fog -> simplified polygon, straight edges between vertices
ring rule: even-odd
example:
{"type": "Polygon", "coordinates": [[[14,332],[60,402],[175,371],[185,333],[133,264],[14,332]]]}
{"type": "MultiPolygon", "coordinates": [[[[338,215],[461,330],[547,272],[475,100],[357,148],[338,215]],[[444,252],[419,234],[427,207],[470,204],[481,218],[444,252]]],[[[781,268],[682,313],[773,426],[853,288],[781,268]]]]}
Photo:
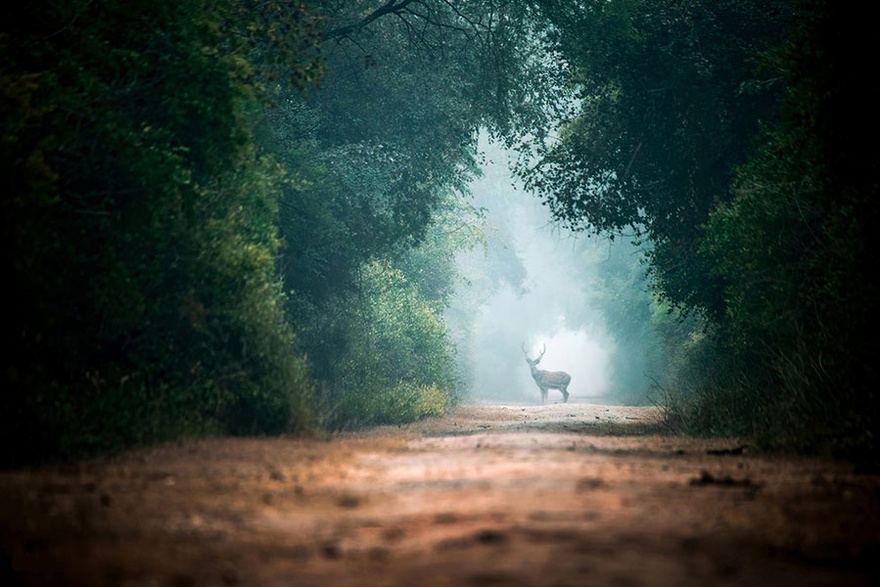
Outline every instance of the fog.
{"type": "MultiPolygon", "coordinates": [[[[553,223],[548,210],[535,195],[525,192],[512,178],[508,165],[509,154],[496,145],[481,141],[487,160],[482,167],[483,175],[471,185],[475,203],[484,209],[487,246],[460,256],[460,268],[468,282],[461,287],[451,312],[460,320],[469,320],[469,326],[461,329],[459,345],[471,380],[470,399],[532,403],[540,402],[540,393],[532,378],[522,350],[523,344],[533,360],[546,348],[539,369],[567,371],[571,376],[570,401],[595,401],[608,393],[611,385],[610,359],[617,350],[600,313],[592,308],[597,281],[596,267],[610,245],[606,240],[575,235],[553,223]]],[[[562,394],[556,390],[549,390],[548,402],[562,401],[562,394]]]]}

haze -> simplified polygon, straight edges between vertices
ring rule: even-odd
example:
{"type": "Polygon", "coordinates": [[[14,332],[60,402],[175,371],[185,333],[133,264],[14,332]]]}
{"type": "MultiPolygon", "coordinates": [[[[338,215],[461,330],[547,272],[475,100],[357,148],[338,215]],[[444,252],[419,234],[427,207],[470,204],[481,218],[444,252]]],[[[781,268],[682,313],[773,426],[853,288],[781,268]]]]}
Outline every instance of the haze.
{"type": "MultiPolygon", "coordinates": [[[[572,234],[552,222],[548,210],[535,195],[525,192],[512,178],[508,168],[510,153],[483,139],[481,145],[487,156],[482,168],[483,175],[470,185],[476,204],[485,209],[487,246],[460,256],[460,266],[468,282],[460,287],[451,315],[456,315],[463,300],[478,297],[478,302],[468,340],[458,341],[471,372],[470,399],[530,403],[540,402],[540,394],[530,375],[521,347],[525,346],[533,360],[546,348],[539,369],[567,371],[572,377],[570,401],[594,401],[610,393],[612,384],[611,356],[618,351],[601,315],[591,304],[597,280],[596,267],[611,245],[607,240],[572,234]],[[495,287],[488,287],[480,272],[497,275],[495,287]]],[[[558,402],[563,399],[559,391],[551,390],[547,402],[558,402]]]]}

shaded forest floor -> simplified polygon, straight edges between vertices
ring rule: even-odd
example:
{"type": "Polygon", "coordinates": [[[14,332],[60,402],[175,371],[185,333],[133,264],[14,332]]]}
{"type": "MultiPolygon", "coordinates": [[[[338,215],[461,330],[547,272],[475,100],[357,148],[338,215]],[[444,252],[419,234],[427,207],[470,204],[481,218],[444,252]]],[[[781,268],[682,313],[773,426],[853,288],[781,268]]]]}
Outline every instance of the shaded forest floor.
{"type": "Polygon", "coordinates": [[[754,454],[740,439],[694,439],[665,435],[653,408],[573,403],[545,405],[464,406],[449,417],[400,428],[387,428],[317,440],[277,439],[213,439],[179,442],[80,465],[0,472],[0,585],[176,586],[374,585],[453,586],[540,585],[675,585],[872,585],[880,579],[880,475],[855,475],[849,465],[830,461],[754,454]]]}

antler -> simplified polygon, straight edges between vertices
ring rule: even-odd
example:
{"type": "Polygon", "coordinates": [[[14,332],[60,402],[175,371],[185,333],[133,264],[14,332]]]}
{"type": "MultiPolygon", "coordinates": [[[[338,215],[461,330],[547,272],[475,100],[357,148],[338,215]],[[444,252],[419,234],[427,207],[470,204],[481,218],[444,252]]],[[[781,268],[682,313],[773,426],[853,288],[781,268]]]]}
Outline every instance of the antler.
{"type": "Polygon", "coordinates": [[[532,360],[529,356],[527,349],[526,351],[525,342],[521,343],[521,348],[525,356],[530,362],[534,362],[536,364],[541,360],[544,355],[546,351],[546,343],[543,344],[541,353],[536,359],[532,360]]]}

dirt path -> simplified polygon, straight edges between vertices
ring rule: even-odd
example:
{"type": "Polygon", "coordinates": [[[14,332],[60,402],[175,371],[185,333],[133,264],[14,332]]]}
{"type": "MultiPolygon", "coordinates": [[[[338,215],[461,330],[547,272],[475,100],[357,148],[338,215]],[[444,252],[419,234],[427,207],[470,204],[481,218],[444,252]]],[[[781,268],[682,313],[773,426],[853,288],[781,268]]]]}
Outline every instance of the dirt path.
{"type": "Polygon", "coordinates": [[[126,454],[113,460],[68,467],[0,473],[0,585],[223,586],[393,585],[397,586],[604,585],[612,586],[763,585],[877,585],[880,575],[880,476],[854,474],[849,466],[833,462],[754,455],[736,439],[697,440],[659,435],[653,409],[574,403],[543,406],[470,406],[443,420],[323,440],[251,439],[189,441],[126,454]]]}

